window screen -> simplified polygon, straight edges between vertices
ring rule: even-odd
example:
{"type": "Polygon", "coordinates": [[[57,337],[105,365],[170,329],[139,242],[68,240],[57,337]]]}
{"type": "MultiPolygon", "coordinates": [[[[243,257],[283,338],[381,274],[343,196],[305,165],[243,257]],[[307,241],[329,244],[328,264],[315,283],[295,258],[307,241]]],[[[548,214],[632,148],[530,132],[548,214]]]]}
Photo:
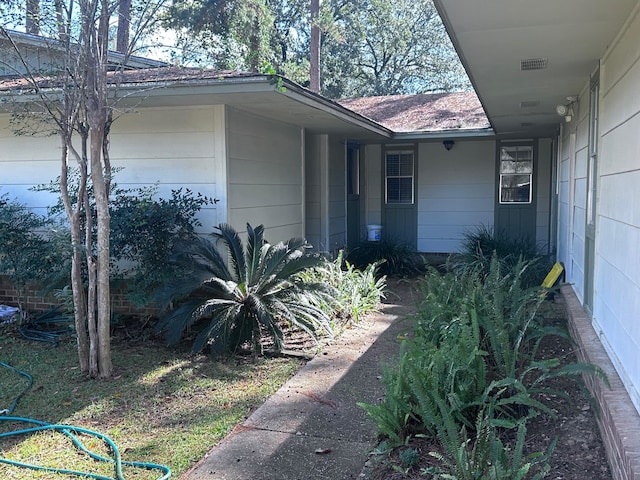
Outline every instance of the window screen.
{"type": "Polygon", "coordinates": [[[413,204],[414,200],[414,156],[413,152],[386,152],[386,200],[387,204],[413,204]]]}

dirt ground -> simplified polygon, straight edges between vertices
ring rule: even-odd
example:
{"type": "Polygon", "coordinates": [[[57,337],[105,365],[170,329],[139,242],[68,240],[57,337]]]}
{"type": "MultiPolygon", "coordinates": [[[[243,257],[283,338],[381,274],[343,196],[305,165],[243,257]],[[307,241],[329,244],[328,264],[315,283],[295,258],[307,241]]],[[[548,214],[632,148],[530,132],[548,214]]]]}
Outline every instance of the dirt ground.
{"type": "MultiPolygon", "coordinates": [[[[553,440],[557,437],[557,443],[550,462],[551,470],[545,478],[555,480],[607,480],[612,478],[596,421],[596,414],[593,406],[583,392],[578,383],[572,380],[565,380],[553,386],[567,392],[569,398],[553,397],[544,400],[556,413],[555,417],[540,416],[527,423],[526,451],[531,452],[546,451],[553,440]]],[[[369,480],[409,480],[430,478],[421,474],[421,470],[431,465],[434,459],[427,453],[435,449],[429,440],[412,438],[406,447],[398,448],[389,455],[372,455],[360,476],[369,480]],[[409,469],[401,468],[399,457],[400,451],[411,447],[420,453],[420,461],[409,469]]],[[[569,342],[553,337],[542,346],[542,355],[546,358],[565,358],[570,361],[575,361],[573,347],[569,342]]],[[[560,297],[545,307],[544,316],[551,323],[566,321],[564,306],[560,297]]]]}

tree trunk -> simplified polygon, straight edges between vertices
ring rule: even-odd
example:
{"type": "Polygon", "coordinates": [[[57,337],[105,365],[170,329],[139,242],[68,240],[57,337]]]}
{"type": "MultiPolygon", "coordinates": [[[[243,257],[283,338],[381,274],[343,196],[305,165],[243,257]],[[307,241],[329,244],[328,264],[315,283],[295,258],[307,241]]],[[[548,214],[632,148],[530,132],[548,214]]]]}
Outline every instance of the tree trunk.
{"type": "Polygon", "coordinates": [[[96,203],[97,219],[97,253],[96,272],[97,290],[96,294],[98,319],[96,337],[98,342],[97,349],[98,370],[97,374],[101,378],[106,378],[111,375],[112,369],[110,347],[110,321],[111,317],[110,298],[110,253],[109,238],[110,228],[109,195],[103,170],[102,153],[102,148],[104,141],[104,122],[98,124],[91,131],[91,175],[96,203]]]}
{"type": "Polygon", "coordinates": [[[40,5],[39,0],[26,0],[25,30],[27,34],[39,35],[40,31],[40,5]]]}
{"type": "MultiPolygon", "coordinates": [[[[62,164],[60,182],[61,197],[70,225],[72,250],[71,282],[74,308],[74,316],[80,371],[84,373],[89,373],[89,341],[87,331],[87,301],[84,289],[82,274],[82,237],[81,215],[82,201],[78,200],[76,207],[72,205],[68,187],[69,166],[68,161],[69,147],[71,140],[71,135],[61,132],[60,134],[62,150],[62,164]]],[[[87,176],[86,167],[80,166],[80,175],[78,195],[79,199],[84,198],[86,193],[86,182],[87,176]]]]}
{"type": "Polygon", "coordinates": [[[117,35],[116,51],[127,55],[129,48],[130,23],[131,19],[131,6],[132,0],[120,0],[118,12],[117,35]]]}
{"type": "Polygon", "coordinates": [[[311,0],[311,4],[310,8],[311,12],[311,28],[310,51],[310,82],[309,87],[311,91],[319,93],[320,91],[320,38],[319,13],[320,0],[311,0]]]}
{"type": "MultiPolygon", "coordinates": [[[[83,26],[81,42],[83,46],[84,62],[86,69],[86,92],[85,103],[89,145],[88,153],[96,212],[97,238],[95,248],[95,258],[91,255],[94,249],[87,249],[89,276],[89,306],[88,316],[90,347],[90,373],[92,377],[106,378],[111,376],[112,370],[110,343],[110,322],[111,318],[110,297],[110,253],[109,240],[110,226],[109,203],[109,184],[110,172],[104,172],[107,167],[102,154],[109,128],[108,86],[107,79],[109,10],[107,1],[104,0],[97,6],[97,30],[92,22],[86,22],[83,26]]],[[[84,13],[93,19],[93,11],[90,9],[84,13]]],[[[89,243],[92,229],[88,229],[87,242],[89,243]]]]}
{"type": "Polygon", "coordinates": [[[54,0],[54,7],[56,14],[56,23],[59,41],[66,42],[68,39],[68,35],[66,18],[63,4],[63,0],[54,0]]]}

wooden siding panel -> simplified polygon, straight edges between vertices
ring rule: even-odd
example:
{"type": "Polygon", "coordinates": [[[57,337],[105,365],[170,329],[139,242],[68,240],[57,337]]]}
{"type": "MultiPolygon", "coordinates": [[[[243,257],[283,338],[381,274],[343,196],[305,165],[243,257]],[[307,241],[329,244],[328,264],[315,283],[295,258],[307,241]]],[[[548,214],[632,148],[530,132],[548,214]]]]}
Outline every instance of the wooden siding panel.
{"type": "Polygon", "coordinates": [[[278,241],[303,236],[302,227],[303,198],[302,171],[302,141],[299,129],[270,119],[259,118],[237,110],[228,108],[228,155],[229,221],[235,228],[244,229],[247,222],[253,225],[263,224],[269,234],[270,241],[278,241]],[[234,203],[237,199],[241,203],[234,203]]]}
{"type": "Polygon", "coordinates": [[[456,143],[451,151],[446,151],[440,143],[420,143],[418,158],[419,164],[418,168],[419,174],[417,187],[418,209],[418,250],[426,252],[454,252],[459,251],[466,232],[473,230],[481,225],[492,226],[494,216],[495,180],[495,141],[461,141],[456,143]]]}
{"type": "Polygon", "coordinates": [[[599,183],[596,226],[596,270],[593,316],[608,352],[637,410],[640,411],[640,357],[637,353],[640,349],[640,327],[637,320],[640,316],[640,272],[637,267],[640,262],[640,139],[638,133],[640,126],[640,11],[636,9],[635,15],[601,62],[600,149],[598,159],[599,183]]]}
{"type": "MultiPolygon", "coordinates": [[[[110,147],[111,160],[114,168],[123,167],[115,176],[115,182],[122,188],[133,188],[154,185],[158,186],[158,196],[169,198],[172,189],[186,188],[223,201],[224,188],[220,189],[219,180],[223,173],[219,167],[222,155],[217,147],[224,138],[223,124],[217,125],[214,120],[224,111],[222,106],[190,108],[139,109],[125,114],[113,123],[110,147]]],[[[29,192],[28,188],[35,183],[44,183],[55,179],[60,172],[59,146],[57,137],[40,138],[28,137],[14,137],[10,130],[0,128],[0,136],[3,148],[0,154],[0,169],[5,162],[11,174],[3,178],[3,190],[11,191],[28,205],[40,208],[55,201],[50,194],[29,192]]],[[[220,221],[219,204],[204,207],[199,216],[203,231],[208,232],[220,221]]],[[[0,125],[6,127],[9,116],[0,117],[0,125]]]]}

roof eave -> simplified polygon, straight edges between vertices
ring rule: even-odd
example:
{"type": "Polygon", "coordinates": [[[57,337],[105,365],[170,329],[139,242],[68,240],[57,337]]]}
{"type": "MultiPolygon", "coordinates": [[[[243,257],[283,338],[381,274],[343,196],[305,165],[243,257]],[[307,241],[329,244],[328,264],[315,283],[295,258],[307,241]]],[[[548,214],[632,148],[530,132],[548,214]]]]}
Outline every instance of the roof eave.
{"type": "Polygon", "coordinates": [[[463,51],[461,50],[460,43],[443,6],[443,0],[433,0],[434,5],[438,13],[455,50],[462,65],[471,83],[473,89],[477,96],[490,124],[491,129],[495,132],[495,126],[491,118],[488,113],[486,106],[473,75],[468,62],[463,51]]]}
{"type": "Polygon", "coordinates": [[[278,76],[282,81],[282,87],[281,92],[288,97],[310,106],[317,108],[330,113],[343,120],[347,121],[378,135],[388,138],[393,138],[395,132],[374,121],[347,108],[334,101],[327,98],[317,93],[311,91],[283,77],[278,76]]]}
{"type": "Polygon", "coordinates": [[[496,136],[495,131],[491,128],[482,128],[480,129],[457,129],[433,131],[400,132],[395,133],[394,139],[402,140],[443,139],[472,138],[492,138],[496,136]]]}

